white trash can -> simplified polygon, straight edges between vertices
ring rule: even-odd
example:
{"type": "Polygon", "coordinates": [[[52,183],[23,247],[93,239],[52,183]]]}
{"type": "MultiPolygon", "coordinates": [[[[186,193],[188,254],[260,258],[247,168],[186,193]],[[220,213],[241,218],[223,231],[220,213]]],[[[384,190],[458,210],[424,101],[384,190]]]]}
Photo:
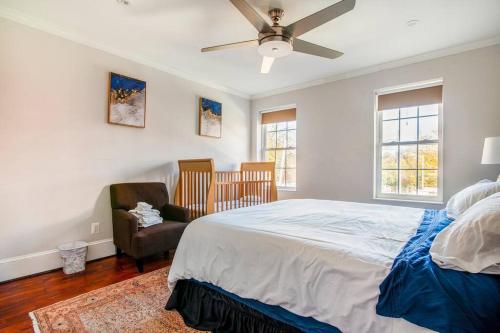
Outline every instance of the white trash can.
{"type": "Polygon", "coordinates": [[[58,249],[63,262],[63,270],[65,274],[71,274],[83,271],[85,268],[86,258],[88,243],[81,241],[73,241],[75,242],[66,243],[59,246],[58,249]]]}

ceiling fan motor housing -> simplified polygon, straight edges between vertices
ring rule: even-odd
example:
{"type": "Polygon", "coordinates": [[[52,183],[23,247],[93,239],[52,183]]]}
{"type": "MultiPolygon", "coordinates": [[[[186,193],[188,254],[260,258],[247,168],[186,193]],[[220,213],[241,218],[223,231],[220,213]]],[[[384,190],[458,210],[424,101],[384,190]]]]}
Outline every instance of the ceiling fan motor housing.
{"type": "Polygon", "coordinates": [[[269,9],[268,14],[269,16],[273,22],[273,25],[277,26],[278,24],[279,26],[279,22],[284,14],[284,10],[279,8],[274,8],[270,10],[269,9]]]}

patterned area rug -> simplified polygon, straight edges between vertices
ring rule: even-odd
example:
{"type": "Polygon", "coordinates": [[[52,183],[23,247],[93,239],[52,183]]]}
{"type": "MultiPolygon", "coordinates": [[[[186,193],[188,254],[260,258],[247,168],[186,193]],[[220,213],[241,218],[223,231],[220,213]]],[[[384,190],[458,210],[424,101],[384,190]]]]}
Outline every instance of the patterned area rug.
{"type": "Polygon", "coordinates": [[[167,287],[166,269],[160,269],[155,271],[99,289],[78,296],[34,311],[29,314],[32,319],[35,332],[43,333],[54,332],[152,332],[170,332],[175,333],[200,332],[184,325],[182,318],[177,312],[163,310],[170,293],[167,287]]]}

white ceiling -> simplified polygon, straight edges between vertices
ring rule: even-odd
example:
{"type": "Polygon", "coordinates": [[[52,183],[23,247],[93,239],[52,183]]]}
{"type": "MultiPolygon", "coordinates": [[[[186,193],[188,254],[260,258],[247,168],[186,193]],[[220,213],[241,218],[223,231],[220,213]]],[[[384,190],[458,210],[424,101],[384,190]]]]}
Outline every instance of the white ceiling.
{"type": "MultiPolygon", "coordinates": [[[[270,91],[442,49],[479,41],[497,39],[500,35],[500,0],[357,0],[354,10],[302,36],[302,39],[344,52],[345,56],[334,60],[324,59],[295,52],[288,57],[276,60],[270,74],[260,74],[261,59],[254,47],[201,54],[200,48],[208,46],[257,38],[257,32],[228,0],[131,0],[128,6],[119,5],[115,0],[0,0],[0,14],[37,27],[109,50],[127,57],[203,82],[209,82],[248,95],[263,94],[270,91]],[[406,22],[418,18],[419,23],[409,28],[406,22]]],[[[338,0],[248,0],[264,16],[269,8],[275,6],[283,8],[285,12],[282,24],[286,25],[336,2],[338,0]]]]}

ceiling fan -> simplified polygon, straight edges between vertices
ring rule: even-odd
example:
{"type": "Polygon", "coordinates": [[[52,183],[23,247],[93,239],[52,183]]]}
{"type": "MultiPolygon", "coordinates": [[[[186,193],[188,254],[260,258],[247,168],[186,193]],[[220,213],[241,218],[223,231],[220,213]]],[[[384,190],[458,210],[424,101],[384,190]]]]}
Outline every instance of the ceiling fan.
{"type": "Polygon", "coordinates": [[[276,8],[269,10],[268,14],[273,23],[271,27],[245,0],[230,0],[232,4],[236,7],[259,32],[257,39],[215,46],[203,48],[202,52],[216,51],[231,48],[237,47],[258,46],[258,51],[263,57],[261,73],[268,73],[275,59],[289,55],[294,51],[332,59],[342,56],[342,52],[337,51],[299,39],[297,37],[343,14],[353,9],[355,5],[355,0],[343,0],[295,22],[285,27],[280,25],[280,21],[284,13],[283,9],[276,8]]]}

